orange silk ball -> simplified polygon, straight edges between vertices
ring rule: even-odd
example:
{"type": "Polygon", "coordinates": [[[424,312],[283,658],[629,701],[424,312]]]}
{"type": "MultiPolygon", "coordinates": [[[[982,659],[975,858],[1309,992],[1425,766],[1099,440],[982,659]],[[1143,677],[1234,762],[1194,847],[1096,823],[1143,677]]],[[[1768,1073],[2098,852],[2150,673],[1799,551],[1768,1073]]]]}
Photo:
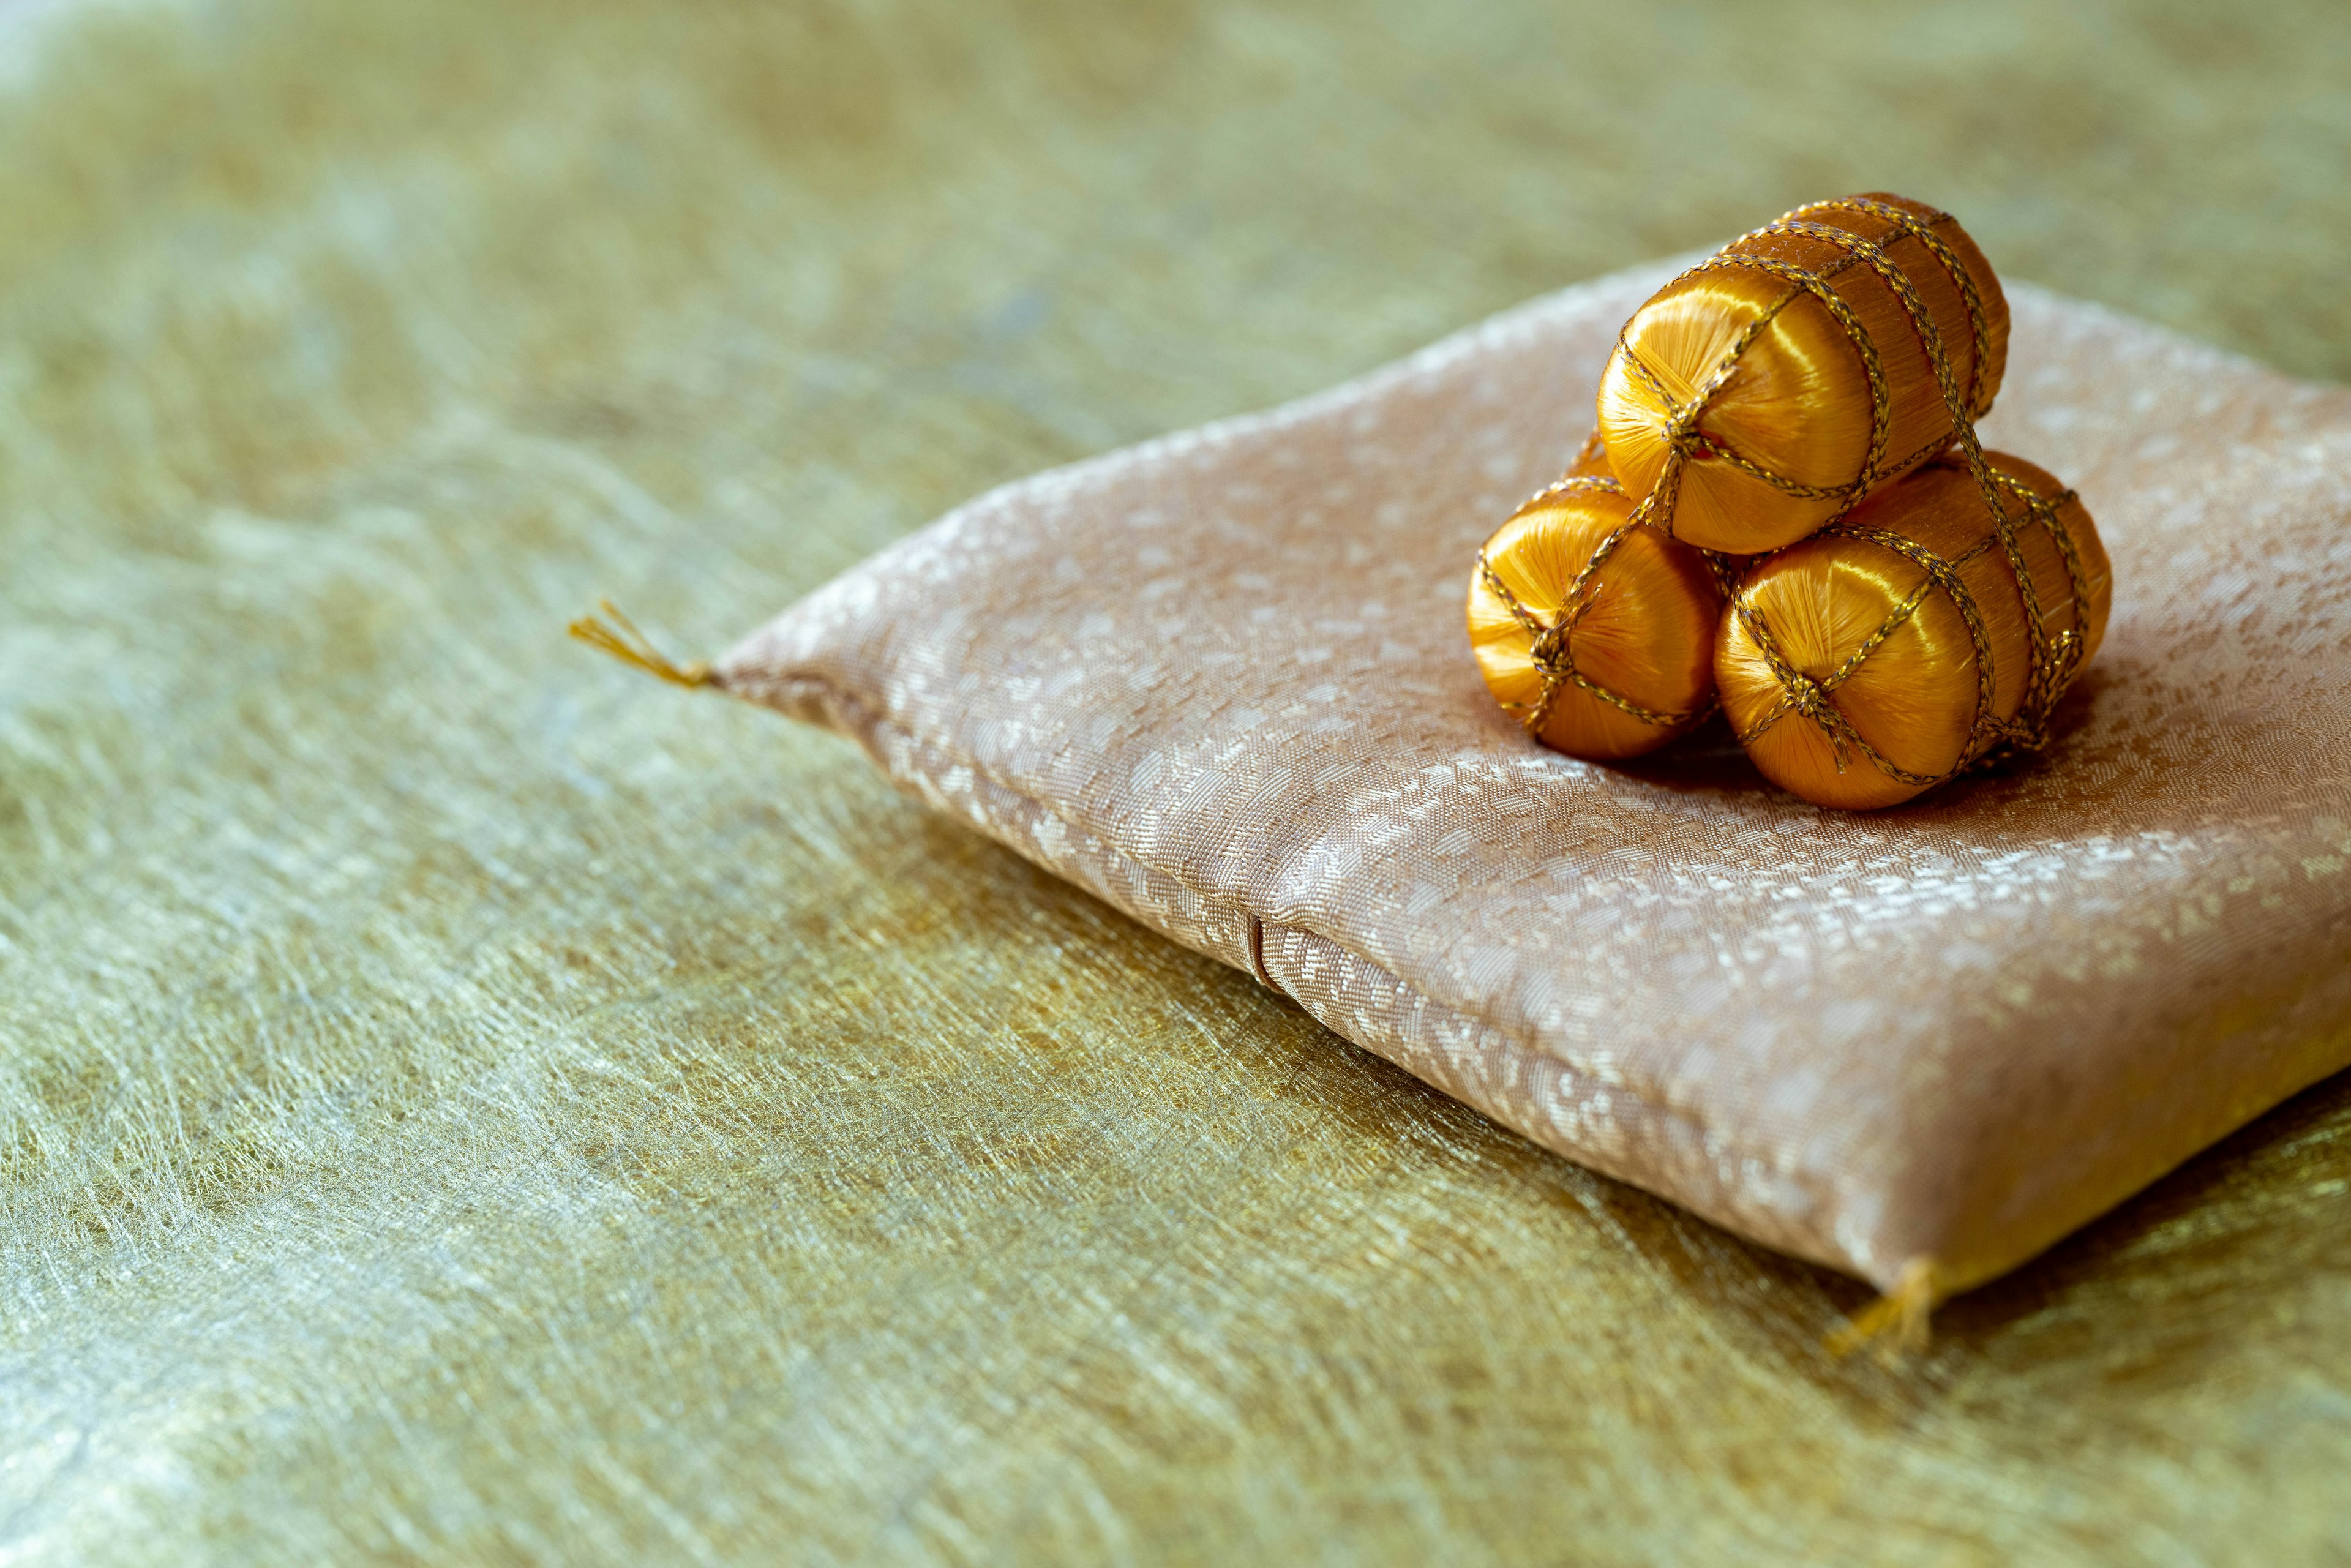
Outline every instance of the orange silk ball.
{"type": "MultiPolygon", "coordinates": [[[[1839,524],[1756,565],[1721,618],[1715,664],[1720,704],[1757,768],[1781,787],[1821,806],[1867,810],[1907,800],[2002,742],[2017,721],[2037,726],[2058,691],[2033,692],[2031,615],[1978,483],[1956,451],[1877,494],[1839,524]],[[1981,692],[1975,640],[1957,595],[1930,582],[1929,567],[1888,541],[1907,541],[1951,565],[1991,648],[1990,726],[1977,723],[1981,692]],[[1773,667],[1764,639],[1812,690],[1804,694],[1773,667]],[[1834,737],[1847,726],[1843,756],[1834,737]]],[[[2052,475],[2013,455],[1983,454],[2008,487],[2001,492],[2040,610],[2039,638],[2061,683],[2095,653],[2111,609],[2111,568],[2089,514],[2052,475]],[[2073,546],[2084,591],[2079,598],[2055,534],[2013,487],[2044,499],[2073,546]]]]}
{"type": "Polygon", "coordinates": [[[1678,539],[1723,553],[1760,553],[1792,544],[1949,444],[1955,426],[1928,337],[1872,254],[1905,280],[1933,331],[1962,407],[1973,418],[1989,410],[2003,373],[2010,321],[2003,292],[1981,252],[1950,215],[1898,196],[1879,193],[1809,204],[1745,236],[1665,287],[1634,315],[1607,362],[1597,398],[1599,429],[1615,475],[1636,502],[1663,486],[1653,520],[1678,539]]]}
{"type": "Polygon", "coordinates": [[[1713,642],[1724,599],[1715,573],[1702,553],[1644,524],[1625,528],[1634,507],[1614,480],[1591,472],[1605,464],[1589,444],[1570,476],[1521,507],[1489,541],[1468,588],[1467,622],[1473,653],[1491,694],[1543,743],[1570,755],[1594,759],[1629,758],[1666,745],[1711,712],[1713,642]],[[1622,533],[1614,547],[1588,579],[1569,630],[1552,638],[1550,679],[1538,663],[1536,626],[1558,626],[1573,585],[1610,538],[1622,533]]]}

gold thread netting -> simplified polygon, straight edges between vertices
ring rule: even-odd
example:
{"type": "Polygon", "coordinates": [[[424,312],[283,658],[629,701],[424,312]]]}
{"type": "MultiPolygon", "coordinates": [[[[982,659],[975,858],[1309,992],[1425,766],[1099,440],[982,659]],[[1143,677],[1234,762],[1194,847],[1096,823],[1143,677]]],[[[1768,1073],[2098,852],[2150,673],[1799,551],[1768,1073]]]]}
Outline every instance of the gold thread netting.
{"type": "Polygon", "coordinates": [[[1805,536],[1951,442],[1960,424],[1988,411],[2004,369],[2009,314],[1995,276],[1972,241],[1949,215],[1894,195],[1872,194],[1809,204],[1741,237],[1668,283],[1628,321],[1604,371],[1597,400],[1599,430],[1616,476],[1668,534],[1709,549],[1747,554],[1782,547],[1805,536]],[[1942,395],[1946,367],[1958,376],[1959,401],[1942,395]]]}
{"type": "Polygon", "coordinates": [[[1543,742],[1573,755],[1605,758],[1630,758],[1665,745],[1713,711],[1709,641],[1727,591],[1727,579],[1702,553],[1633,519],[1634,507],[1589,441],[1566,476],[1522,505],[1481,549],[1468,586],[1466,616],[1473,653],[1496,700],[1543,742]]]}
{"type": "Polygon", "coordinates": [[[2089,513],[2052,475],[2013,455],[1982,455],[1999,485],[2002,514],[1992,519],[1974,477],[1961,463],[1942,458],[1812,538],[1768,558],[1749,576],[1721,622],[1715,671],[1723,709],[1759,769],[1784,788],[1819,804],[1858,810],[1896,804],[2001,751],[2037,749],[2046,743],[2050,711],[2101,640],[2111,602],[2111,570],[2089,513]]]}
{"type": "MultiPolygon", "coordinates": [[[[1580,756],[1623,757],[1667,742],[1728,694],[1667,705],[1643,703],[1598,679],[1575,652],[1595,611],[1600,567],[1631,538],[1695,543],[1730,609],[1718,624],[1717,678],[1738,685],[1738,734],[1769,776],[1818,803],[1860,807],[1894,804],[1997,754],[2044,745],[2049,714],[2096,643],[2110,583],[2087,512],[2049,476],[2017,458],[1988,462],[1973,430],[2004,371],[2009,315],[1991,267],[1949,214],[1888,194],[1813,203],[1742,237],[1661,288],[1621,332],[1599,392],[1600,423],[1568,478],[1526,505],[1480,554],[1469,590],[1472,640],[1495,695],[1539,738],[1580,756]],[[1602,507],[1595,471],[1604,461],[1629,503],[1571,575],[1574,553],[1533,548],[1531,518],[1569,511],[1564,486],[1587,508],[1602,507]],[[1571,714],[1597,703],[1651,729],[1635,747],[1556,724],[1565,692],[1571,714]],[[1779,548],[1817,533],[1816,546],[1760,567],[1724,549],[1779,548]],[[1520,582],[1497,570],[1505,547],[1519,559],[1520,582]]],[[[1674,664],[1673,627],[1654,625],[1646,650],[1652,669],[1674,664]]]]}

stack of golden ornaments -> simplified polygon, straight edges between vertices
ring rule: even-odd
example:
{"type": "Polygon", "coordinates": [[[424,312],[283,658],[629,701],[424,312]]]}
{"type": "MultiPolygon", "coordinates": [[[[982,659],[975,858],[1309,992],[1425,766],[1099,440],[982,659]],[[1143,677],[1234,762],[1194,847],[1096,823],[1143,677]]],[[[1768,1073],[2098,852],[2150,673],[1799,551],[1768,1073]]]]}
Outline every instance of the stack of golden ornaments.
{"type": "Polygon", "coordinates": [[[1736,241],[1661,288],[1624,327],[1599,386],[1597,429],[1565,476],[1522,506],[1479,553],[1467,612],[1474,654],[1494,696],[1541,741],[1578,758],[1627,758],[1666,745],[1720,708],[1757,768],[1782,788],[1823,806],[1865,810],[1902,802],[1988,758],[2043,745],[2052,709],[2101,641],[2111,601],[2110,567],[2091,518],[2072,492],[2037,465],[1980,447],[1973,423],[1990,409],[2005,364],[2010,319],[2000,285],[1978,247],[1949,215],[1891,194],[1811,204],[1736,241]]]}

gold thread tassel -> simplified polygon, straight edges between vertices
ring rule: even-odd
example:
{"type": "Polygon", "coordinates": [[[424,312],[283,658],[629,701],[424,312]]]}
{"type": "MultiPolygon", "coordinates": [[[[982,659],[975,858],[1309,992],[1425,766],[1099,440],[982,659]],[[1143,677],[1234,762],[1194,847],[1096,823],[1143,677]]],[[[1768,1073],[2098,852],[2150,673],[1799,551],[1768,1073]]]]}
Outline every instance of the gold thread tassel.
{"type": "Polygon", "coordinates": [[[1937,1268],[1933,1258],[1917,1257],[1905,1263],[1892,1288],[1824,1338],[1824,1348],[1839,1360],[1865,1346],[1873,1347],[1881,1364],[1893,1365],[1906,1354],[1924,1352],[1930,1341],[1929,1320],[1937,1297],[1937,1268]]]}
{"type": "Polygon", "coordinates": [[[717,685],[717,676],[710,665],[699,660],[679,664],[655,648],[650,638],[608,600],[600,600],[600,608],[611,624],[592,615],[577,618],[567,626],[569,635],[622,662],[666,682],[690,689],[717,685]]]}

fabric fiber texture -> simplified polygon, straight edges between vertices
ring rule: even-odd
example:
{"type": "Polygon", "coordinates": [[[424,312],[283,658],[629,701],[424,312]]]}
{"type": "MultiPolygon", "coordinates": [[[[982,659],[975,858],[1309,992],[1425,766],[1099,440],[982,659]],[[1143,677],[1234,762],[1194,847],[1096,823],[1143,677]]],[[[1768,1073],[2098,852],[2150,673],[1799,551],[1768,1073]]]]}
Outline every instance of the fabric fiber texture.
{"type": "Polygon", "coordinates": [[[897,782],[1181,942],[1253,974],[1332,1029],[1557,1152],[1671,1198],[1751,1239],[1876,1281],[1961,1291],[2009,1270],[2253,1115],[2351,1060],[2351,393],[2293,382],[2102,310],[2017,288],[2011,377],[1984,436],[2063,474],[2101,522],[2118,583],[2107,646],[2063,709],[2050,750],[1877,815],[1820,810],[1777,791],[1705,739],[1637,768],[1594,766],[1538,748],[1483,691],[1460,622],[1464,581],[1485,533],[1575,452],[1615,329],[1665,274],[1645,268],[1543,299],[1333,392],[1003,487],[841,576],[726,654],[714,673],[725,689],[852,735],[897,782]]]}

